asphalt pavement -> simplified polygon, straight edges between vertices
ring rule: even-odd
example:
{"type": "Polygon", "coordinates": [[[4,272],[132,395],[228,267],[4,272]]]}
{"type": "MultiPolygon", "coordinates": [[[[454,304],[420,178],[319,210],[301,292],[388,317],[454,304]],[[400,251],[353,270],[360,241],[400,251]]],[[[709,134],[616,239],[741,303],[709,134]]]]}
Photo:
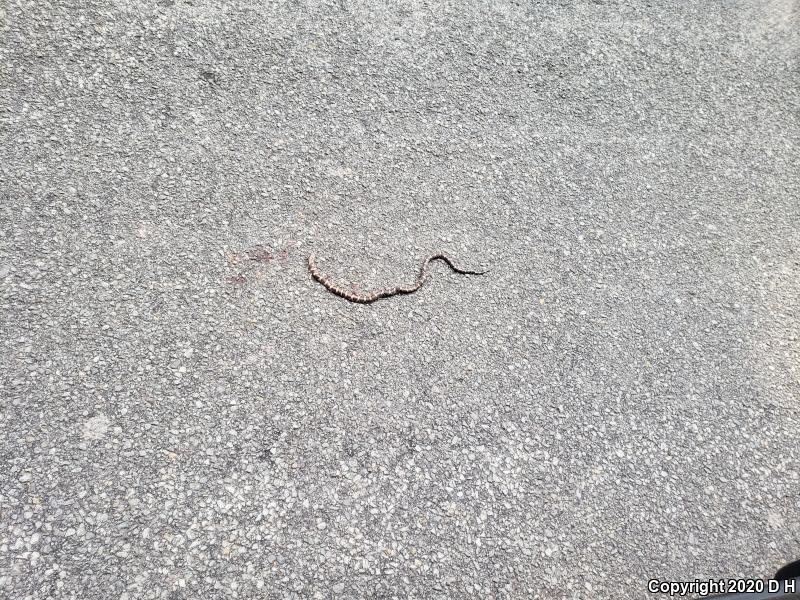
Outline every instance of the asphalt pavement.
{"type": "Polygon", "coordinates": [[[758,2],[300,2],[7,2],[0,6],[0,594],[9,599],[380,598],[647,598],[647,582],[768,576],[781,564],[800,557],[800,158],[800,14],[793,0],[758,2]],[[308,275],[307,255],[337,283],[363,291],[413,282],[424,257],[442,250],[485,276],[458,275],[437,261],[419,292],[358,306],[333,295],[308,275]]]}

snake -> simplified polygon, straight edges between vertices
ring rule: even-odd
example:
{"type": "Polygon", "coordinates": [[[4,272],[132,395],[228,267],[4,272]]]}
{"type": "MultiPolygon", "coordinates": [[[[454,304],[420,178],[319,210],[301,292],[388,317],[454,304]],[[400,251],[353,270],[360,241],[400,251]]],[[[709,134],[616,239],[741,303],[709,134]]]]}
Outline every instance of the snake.
{"type": "Polygon", "coordinates": [[[455,273],[470,275],[484,275],[489,270],[481,271],[464,269],[456,265],[450,257],[443,253],[434,253],[425,258],[417,278],[412,284],[389,287],[368,293],[360,293],[335,283],[326,275],[317,268],[314,254],[308,256],[308,268],[311,276],[333,294],[354,303],[369,304],[381,299],[387,298],[397,295],[411,294],[419,290],[429,277],[428,268],[430,261],[439,260],[445,262],[455,273]]]}

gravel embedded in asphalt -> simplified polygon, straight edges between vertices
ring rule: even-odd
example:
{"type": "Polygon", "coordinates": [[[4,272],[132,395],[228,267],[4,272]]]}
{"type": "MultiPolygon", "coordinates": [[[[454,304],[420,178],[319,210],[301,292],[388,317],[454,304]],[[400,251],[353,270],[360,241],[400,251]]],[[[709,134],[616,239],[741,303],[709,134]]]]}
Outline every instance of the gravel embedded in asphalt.
{"type": "Polygon", "coordinates": [[[24,599],[477,597],[643,599],[647,581],[766,576],[800,555],[798,437],[800,267],[798,12],[792,0],[677,3],[419,3],[289,2],[24,3],[11,0],[2,7],[0,91],[0,596],[24,599]],[[492,267],[485,277],[460,276],[439,263],[420,292],[363,306],[338,299],[310,278],[305,264],[309,252],[334,280],[363,291],[414,281],[422,258],[441,249],[468,267],[492,267]]]}

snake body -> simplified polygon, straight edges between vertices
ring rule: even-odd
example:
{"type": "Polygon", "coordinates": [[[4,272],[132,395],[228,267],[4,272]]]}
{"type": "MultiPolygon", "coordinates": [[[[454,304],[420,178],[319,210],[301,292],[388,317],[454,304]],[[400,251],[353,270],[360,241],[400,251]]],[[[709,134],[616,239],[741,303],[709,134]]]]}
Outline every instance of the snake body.
{"type": "Polygon", "coordinates": [[[451,258],[444,254],[439,253],[428,256],[424,261],[418,276],[413,284],[391,287],[368,293],[359,293],[336,284],[316,267],[314,254],[308,257],[308,269],[314,279],[325,287],[330,292],[351,302],[363,304],[368,304],[383,298],[387,298],[395,295],[408,294],[415,292],[421,288],[429,276],[428,271],[428,264],[434,260],[440,260],[446,263],[455,273],[473,275],[482,275],[489,271],[479,271],[463,269],[455,265],[451,258]]]}

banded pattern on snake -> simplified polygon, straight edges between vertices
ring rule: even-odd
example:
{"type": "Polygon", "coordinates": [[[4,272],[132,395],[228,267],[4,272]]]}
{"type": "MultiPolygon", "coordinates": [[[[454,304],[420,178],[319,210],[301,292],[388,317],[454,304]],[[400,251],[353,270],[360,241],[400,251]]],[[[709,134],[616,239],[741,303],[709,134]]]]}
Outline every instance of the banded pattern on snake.
{"type": "Polygon", "coordinates": [[[402,294],[409,294],[415,292],[421,288],[429,276],[427,271],[429,263],[434,260],[440,260],[446,263],[455,273],[473,275],[482,275],[488,272],[463,269],[455,265],[451,258],[444,254],[437,253],[429,256],[424,260],[418,276],[414,283],[409,285],[402,285],[386,288],[370,293],[359,293],[336,284],[316,267],[315,258],[313,254],[308,257],[308,265],[309,271],[313,278],[332,293],[354,303],[368,304],[380,299],[402,294]]]}

